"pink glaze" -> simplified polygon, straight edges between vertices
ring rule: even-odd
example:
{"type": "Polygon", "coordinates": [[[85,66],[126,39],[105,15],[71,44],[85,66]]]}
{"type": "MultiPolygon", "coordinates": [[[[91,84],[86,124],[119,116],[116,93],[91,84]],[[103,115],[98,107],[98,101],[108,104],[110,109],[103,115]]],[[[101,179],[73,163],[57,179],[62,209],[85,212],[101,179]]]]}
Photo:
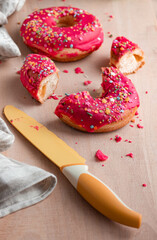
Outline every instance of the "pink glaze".
{"type": "Polygon", "coordinates": [[[75,67],[75,72],[76,74],[83,73],[85,72],[79,67],[77,67],[76,69],[75,67]]]}
{"type": "Polygon", "coordinates": [[[97,150],[96,155],[95,155],[99,161],[106,161],[108,158],[108,156],[104,155],[101,150],[97,150]]]}
{"type": "MultiPolygon", "coordinates": [[[[77,8],[61,6],[62,7],[53,7],[39,10],[35,11],[26,18],[23,23],[21,29],[21,35],[26,45],[32,48],[38,49],[38,52],[49,56],[54,57],[64,49],[69,48],[75,49],[79,49],[81,51],[89,53],[93,51],[98,49],[101,45],[103,41],[103,31],[98,19],[93,15],[84,10],[77,8]],[[68,27],[57,27],[57,23],[59,19],[66,16],[73,16],[75,23],[75,25],[68,27]]],[[[78,53],[68,53],[68,50],[66,56],[69,58],[77,57],[78,53]]]]}
{"type": "Polygon", "coordinates": [[[20,71],[20,79],[23,85],[29,92],[32,96],[34,98],[37,100],[39,99],[38,96],[38,92],[41,81],[46,77],[56,72],[57,70],[54,63],[50,58],[36,54],[28,54],[26,58],[22,67],[20,71]]]}
{"type": "Polygon", "coordinates": [[[117,61],[118,61],[125,53],[129,51],[131,52],[137,48],[138,46],[138,45],[132,42],[126,38],[122,36],[118,37],[114,40],[113,41],[111,48],[111,53],[114,53],[115,57],[116,55],[117,61]]]}
{"type": "Polygon", "coordinates": [[[54,113],[60,118],[64,115],[68,116],[72,122],[86,129],[86,131],[91,132],[107,124],[117,121],[123,117],[125,110],[129,110],[136,107],[139,107],[139,98],[133,83],[116,68],[112,67],[102,68],[102,75],[103,79],[102,83],[102,87],[104,91],[101,97],[97,98],[93,98],[87,91],[80,92],[68,95],[62,99],[60,101],[54,113]]]}

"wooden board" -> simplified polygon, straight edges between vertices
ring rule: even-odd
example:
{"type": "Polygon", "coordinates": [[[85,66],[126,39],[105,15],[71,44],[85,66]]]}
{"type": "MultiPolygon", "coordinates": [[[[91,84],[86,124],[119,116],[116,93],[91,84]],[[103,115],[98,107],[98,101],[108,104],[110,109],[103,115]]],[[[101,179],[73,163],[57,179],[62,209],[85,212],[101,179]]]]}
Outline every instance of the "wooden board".
{"type": "Polygon", "coordinates": [[[90,1],[74,1],[70,0],[62,1],[58,0],[54,1],[48,0],[43,1],[33,0],[27,0],[21,11],[16,13],[9,18],[7,29],[20,48],[23,56],[16,58],[7,60],[0,64],[0,109],[2,118],[5,119],[2,113],[4,105],[12,104],[24,111],[46,126],[57,135],[77,151],[82,156],[87,159],[87,163],[91,172],[97,176],[114,190],[126,204],[143,215],[142,227],[138,230],[126,227],[110,221],[95,210],[85,201],[81,197],[62,174],[58,168],[53,164],[20,135],[17,131],[10,126],[10,128],[15,135],[16,139],[12,147],[4,154],[19,161],[40,167],[55,174],[59,180],[56,188],[52,194],[45,200],[38,204],[10,215],[0,220],[0,239],[5,240],[67,240],[71,239],[82,240],[136,239],[157,239],[157,212],[156,208],[157,200],[156,181],[157,183],[157,149],[156,145],[157,141],[156,107],[157,76],[156,66],[157,60],[157,28],[154,10],[152,6],[151,0],[135,1],[130,0],[90,1]],[[85,9],[94,14],[99,18],[103,26],[105,37],[104,43],[100,49],[81,61],[70,63],[55,63],[60,70],[60,81],[56,93],[57,95],[85,90],[92,92],[100,87],[101,79],[101,66],[108,66],[110,49],[112,40],[119,35],[124,35],[141,46],[145,53],[146,59],[146,65],[135,74],[129,76],[135,84],[140,97],[141,105],[139,109],[139,118],[135,118],[134,128],[127,126],[115,132],[103,134],[93,134],[83,133],[70,128],[61,122],[53,113],[58,101],[52,99],[47,101],[42,105],[33,100],[27,91],[22,85],[16,72],[22,65],[23,59],[30,51],[24,44],[19,34],[20,25],[18,23],[23,21],[25,17],[35,9],[53,6],[66,5],[70,5],[85,9]],[[95,160],[95,152],[100,148],[109,158],[103,165],[95,160]],[[74,74],[75,67],[80,67],[84,70],[85,74],[74,74]],[[114,137],[119,134],[123,140],[118,143],[109,139],[114,137]],[[88,86],[83,85],[84,80],[91,80],[92,84],[88,86]],[[135,155],[133,160],[125,155],[131,152],[135,155]],[[137,128],[137,123],[144,125],[143,129],[137,128]],[[112,33],[114,38],[109,38],[108,32],[112,33]],[[61,72],[65,69],[69,70],[68,74],[61,72]],[[109,21],[109,15],[113,15],[115,17],[109,21]],[[123,142],[126,139],[131,140],[132,143],[123,142]],[[147,187],[142,187],[143,182],[147,184],[147,187]],[[144,93],[148,90],[148,94],[144,93]]]}

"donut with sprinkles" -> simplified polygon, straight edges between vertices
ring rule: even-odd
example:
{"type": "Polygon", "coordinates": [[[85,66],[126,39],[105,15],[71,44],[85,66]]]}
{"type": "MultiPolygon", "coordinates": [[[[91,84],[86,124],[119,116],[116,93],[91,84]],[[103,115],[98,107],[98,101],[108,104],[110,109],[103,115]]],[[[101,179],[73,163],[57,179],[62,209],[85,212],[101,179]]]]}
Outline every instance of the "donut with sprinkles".
{"type": "Polygon", "coordinates": [[[37,54],[29,54],[25,59],[24,63],[20,71],[20,79],[23,85],[31,95],[34,98],[41,103],[42,103],[49,97],[53,94],[57,86],[58,81],[59,79],[58,70],[52,60],[46,56],[37,54]]]}
{"type": "Polygon", "coordinates": [[[98,19],[93,15],[84,10],[77,8],[61,6],[62,7],[53,7],[39,10],[35,11],[26,18],[23,23],[20,30],[21,35],[25,44],[29,46],[35,53],[43,54],[49,57],[53,60],[64,62],[76,61],[85,57],[91,53],[99,48],[103,42],[104,36],[102,28],[100,23],[98,19]]]}
{"type": "Polygon", "coordinates": [[[113,67],[102,68],[102,93],[101,97],[94,98],[86,91],[76,93],[68,95],[61,99],[57,107],[56,106],[55,114],[64,122],[72,127],[82,131],[91,132],[108,132],[119,129],[127,124],[134,116],[136,111],[140,104],[138,94],[133,84],[130,79],[123,75],[117,68],[113,67]]]}
{"type": "Polygon", "coordinates": [[[110,65],[119,68],[119,69],[122,73],[126,75],[127,74],[135,73],[137,70],[143,66],[145,62],[144,57],[144,53],[142,49],[135,43],[134,43],[123,36],[120,36],[113,40],[111,48],[110,59],[110,65]]]}

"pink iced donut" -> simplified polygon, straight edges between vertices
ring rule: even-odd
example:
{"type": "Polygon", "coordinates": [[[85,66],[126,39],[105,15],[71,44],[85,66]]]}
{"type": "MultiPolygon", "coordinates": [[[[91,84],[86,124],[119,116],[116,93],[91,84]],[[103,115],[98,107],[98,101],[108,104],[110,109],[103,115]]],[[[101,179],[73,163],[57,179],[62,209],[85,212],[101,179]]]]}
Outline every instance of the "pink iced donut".
{"type": "Polygon", "coordinates": [[[120,36],[113,40],[112,46],[111,46],[110,65],[117,67],[123,74],[130,74],[135,72],[144,65],[145,62],[144,57],[144,53],[142,49],[135,43],[134,43],[123,36],[120,36]]]}
{"type": "Polygon", "coordinates": [[[42,103],[49,97],[53,94],[57,86],[58,80],[59,80],[58,71],[53,61],[49,58],[43,55],[33,54],[29,54],[26,58],[22,67],[20,71],[20,79],[23,85],[28,91],[32,96],[34,98],[38,101],[42,103]]]}
{"type": "Polygon", "coordinates": [[[65,7],[53,7],[39,10],[34,12],[27,17],[24,21],[21,28],[21,35],[23,39],[25,44],[29,46],[33,51],[49,56],[51,59],[62,62],[73,61],[83,58],[100,47],[103,41],[103,31],[98,19],[93,15],[84,10],[77,8],[69,7],[65,7]]]}
{"type": "Polygon", "coordinates": [[[101,84],[103,91],[101,97],[97,98],[93,98],[87,91],[81,92],[76,93],[68,95],[61,100],[56,108],[55,113],[62,121],[75,128],[82,131],[93,132],[107,132],[115,130],[120,128],[126,125],[133,117],[136,111],[139,106],[139,98],[136,90],[132,82],[125,76],[116,68],[112,67],[102,68],[102,84],[101,84]]]}

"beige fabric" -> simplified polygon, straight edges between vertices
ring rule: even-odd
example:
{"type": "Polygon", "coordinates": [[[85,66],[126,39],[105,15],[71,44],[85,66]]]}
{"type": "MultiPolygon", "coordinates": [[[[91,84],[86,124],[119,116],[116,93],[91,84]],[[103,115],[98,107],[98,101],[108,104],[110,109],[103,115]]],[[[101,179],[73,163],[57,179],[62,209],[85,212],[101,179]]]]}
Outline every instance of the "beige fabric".
{"type": "Polygon", "coordinates": [[[7,31],[3,25],[5,25],[8,21],[7,22],[7,17],[14,13],[15,11],[19,11],[24,4],[25,0],[0,0],[0,60],[2,60],[6,58],[15,57],[16,57],[21,55],[20,51],[18,47],[9,35],[7,31]]]}

